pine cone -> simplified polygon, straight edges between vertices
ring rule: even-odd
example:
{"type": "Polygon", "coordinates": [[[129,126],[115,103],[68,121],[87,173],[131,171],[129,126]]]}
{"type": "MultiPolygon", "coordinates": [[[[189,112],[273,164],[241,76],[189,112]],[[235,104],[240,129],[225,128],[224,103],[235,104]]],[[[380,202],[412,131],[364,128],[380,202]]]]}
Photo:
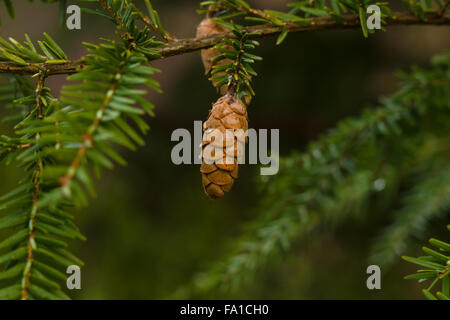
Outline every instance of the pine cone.
{"type": "MultiPolygon", "coordinates": [[[[196,33],[197,38],[204,37],[220,33],[228,31],[226,29],[215,23],[209,18],[204,18],[197,28],[197,35],[196,33]]],[[[213,66],[212,59],[221,54],[220,50],[213,48],[201,50],[201,54],[202,60],[205,70],[205,75],[210,75],[213,66]]],[[[218,65],[229,64],[232,61],[229,59],[225,59],[218,62],[218,65]]]]}
{"type": "MultiPolygon", "coordinates": [[[[229,59],[224,59],[217,62],[218,63],[213,64],[212,60],[217,56],[221,54],[220,50],[213,48],[201,50],[201,54],[202,60],[205,70],[205,75],[211,76],[210,74],[214,65],[218,66],[228,64],[233,61],[229,59]]],[[[204,37],[228,31],[227,29],[215,23],[209,18],[204,18],[197,28],[197,38],[204,37]]],[[[222,96],[229,92],[227,85],[222,85],[218,90],[222,96]]],[[[246,95],[245,100],[248,106],[251,101],[251,97],[246,95]]],[[[214,77],[222,76],[226,74],[225,72],[221,72],[214,74],[214,77]]],[[[248,76],[249,81],[251,81],[251,76],[248,76]]],[[[227,47],[224,48],[227,49],[227,47]]]]}
{"type": "Polygon", "coordinates": [[[228,94],[221,97],[214,105],[203,128],[204,132],[202,144],[202,164],[200,170],[202,174],[202,179],[203,187],[207,195],[212,199],[217,199],[223,197],[225,192],[229,192],[235,180],[238,176],[238,158],[243,155],[243,150],[246,140],[245,134],[248,128],[248,118],[245,104],[239,99],[228,94]],[[237,130],[241,129],[240,134],[227,134],[227,129],[232,130],[237,130]],[[221,133],[223,137],[223,141],[215,141],[216,133],[221,133]]]}

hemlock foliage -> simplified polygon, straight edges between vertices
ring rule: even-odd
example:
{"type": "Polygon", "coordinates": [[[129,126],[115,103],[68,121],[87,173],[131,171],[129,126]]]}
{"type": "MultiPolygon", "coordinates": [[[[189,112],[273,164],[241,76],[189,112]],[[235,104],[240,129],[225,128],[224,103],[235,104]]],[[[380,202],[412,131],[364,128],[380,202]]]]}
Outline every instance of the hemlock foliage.
{"type": "MultiPolygon", "coordinates": [[[[145,142],[142,137],[150,129],[142,116],[146,114],[153,116],[153,105],[144,97],[148,89],[160,92],[159,85],[151,76],[160,71],[151,66],[151,61],[161,57],[160,48],[174,40],[163,27],[157,12],[149,1],[145,1],[147,12],[140,11],[130,0],[80,1],[96,2],[99,9],[86,11],[111,21],[117,29],[117,40],[104,39],[98,44],[84,43],[89,52],[79,63],[57,96],[45,84],[55,68],[73,63],[66,52],[45,32],[41,40],[34,42],[26,34],[24,42],[0,38],[0,63],[6,63],[5,82],[0,88],[0,101],[10,112],[4,120],[14,124],[15,136],[0,135],[0,159],[8,164],[16,164],[23,168],[24,174],[18,185],[0,198],[0,230],[10,230],[9,236],[0,242],[0,299],[70,299],[65,292],[66,267],[73,264],[82,266],[83,262],[70,252],[69,245],[73,239],[86,240],[74,222],[73,207],[88,205],[89,197],[96,194],[92,177],[127,161],[114,149],[118,145],[134,150],[145,142]],[[37,71],[27,76],[27,67],[37,71]]],[[[399,258],[413,238],[424,235],[429,220],[447,218],[450,205],[450,112],[450,52],[433,57],[429,69],[416,68],[400,74],[400,88],[394,95],[380,99],[379,107],[366,110],[358,117],[346,119],[314,142],[304,151],[283,158],[277,176],[262,176],[261,217],[249,225],[250,232],[237,242],[235,251],[178,292],[179,296],[226,287],[239,287],[277,253],[288,251],[292,243],[323,225],[335,226],[345,222],[358,209],[374,206],[383,210],[397,197],[402,197],[401,205],[393,215],[391,223],[374,242],[369,254],[374,262],[387,265],[399,258]],[[409,190],[400,193],[396,187],[406,181],[412,182],[409,190]]],[[[276,41],[280,45],[289,34],[291,25],[314,26],[317,17],[330,18],[340,25],[349,14],[358,15],[362,22],[366,20],[366,8],[373,3],[380,6],[383,25],[395,17],[388,4],[366,0],[298,1],[290,3],[288,12],[255,9],[242,0],[213,0],[201,2],[199,12],[214,17],[215,22],[232,31],[232,36],[222,39],[216,46],[221,53],[215,60],[231,59],[231,63],[216,67],[212,74],[226,72],[214,79],[217,86],[231,83],[240,97],[255,95],[248,78],[257,74],[250,64],[261,58],[249,53],[259,43],[252,39],[259,35],[246,30],[249,25],[267,25],[281,28],[276,41]]],[[[424,268],[406,278],[432,282],[423,292],[428,299],[449,299],[450,248],[447,242],[431,239],[432,248],[424,247],[424,257],[404,259],[424,268]],[[439,281],[442,289],[433,290],[439,281]]],[[[403,1],[408,13],[423,20],[427,14],[444,14],[447,3],[439,1],[403,1]]],[[[2,0],[12,18],[15,14],[12,0],[2,0]]],[[[362,32],[365,37],[374,32],[361,23],[362,32]]],[[[59,1],[64,15],[66,1],[59,1]]]]}

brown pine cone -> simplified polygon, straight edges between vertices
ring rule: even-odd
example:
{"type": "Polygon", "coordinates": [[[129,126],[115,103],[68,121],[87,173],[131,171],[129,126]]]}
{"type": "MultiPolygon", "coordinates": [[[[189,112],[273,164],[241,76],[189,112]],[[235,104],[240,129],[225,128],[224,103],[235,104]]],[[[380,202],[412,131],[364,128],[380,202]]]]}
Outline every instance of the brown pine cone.
{"type": "MultiPolygon", "coordinates": [[[[205,75],[210,76],[212,69],[213,65],[223,65],[228,64],[233,61],[229,59],[224,59],[214,64],[213,64],[212,60],[217,56],[221,54],[220,50],[213,48],[201,50],[201,54],[202,60],[205,70],[205,75]]],[[[219,33],[225,32],[228,30],[215,23],[209,18],[205,18],[199,25],[197,29],[197,38],[202,37],[213,35],[219,33]]],[[[218,89],[221,95],[227,94],[227,86],[223,85],[218,89]]],[[[213,76],[220,76],[225,75],[225,72],[219,72],[213,76]]]]}
{"type": "Polygon", "coordinates": [[[223,197],[225,192],[229,192],[235,180],[238,176],[238,160],[243,154],[243,150],[246,140],[245,134],[248,128],[248,118],[245,104],[239,99],[228,94],[221,97],[213,106],[203,129],[202,154],[203,155],[201,168],[203,188],[208,196],[212,199],[217,199],[223,197]],[[232,130],[243,130],[236,132],[227,134],[227,129],[232,130]],[[221,134],[224,140],[216,140],[217,134],[221,134]]]}
{"type": "MultiPolygon", "coordinates": [[[[224,59],[217,62],[218,63],[213,64],[212,60],[217,56],[221,54],[220,50],[213,48],[201,50],[201,54],[202,60],[205,70],[205,75],[211,76],[210,74],[214,65],[218,66],[228,64],[233,61],[229,59],[224,59]]],[[[197,38],[209,36],[214,34],[221,33],[228,31],[227,29],[215,23],[209,18],[204,18],[197,28],[197,38]]],[[[222,96],[230,91],[227,85],[222,85],[218,90],[222,96]]],[[[226,74],[225,72],[221,72],[214,74],[214,77],[222,76],[226,74]]],[[[251,100],[251,96],[246,96],[245,101],[248,105],[251,100]]],[[[248,76],[248,79],[251,80],[251,76],[248,76]]]]}
{"type": "MultiPolygon", "coordinates": [[[[196,36],[199,38],[208,36],[228,31],[221,26],[215,23],[209,18],[205,18],[197,27],[197,32],[196,36]]],[[[208,75],[210,74],[213,65],[212,60],[221,53],[218,49],[212,48],[208,48],[210,49],[205,49],[201,50],[201,54],[202,60],[205,70],[205,74],[208,75]]],[[[224,62],[220,61],[220,65],[232,62],[229,59],[224,62]]]]}

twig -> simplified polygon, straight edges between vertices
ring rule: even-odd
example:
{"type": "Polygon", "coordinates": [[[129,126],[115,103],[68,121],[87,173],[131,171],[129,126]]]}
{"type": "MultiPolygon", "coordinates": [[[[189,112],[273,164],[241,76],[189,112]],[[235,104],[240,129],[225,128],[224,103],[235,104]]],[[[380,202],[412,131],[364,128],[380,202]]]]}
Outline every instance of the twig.
{"type": "Polygon", "coordinates": [[[0,62],[0,73],[16,74],[20,75],[35,74],[39,73],[43,68],[48,71],[48,75],[71,74],[79,72],[86,64],[81,61],[69,61],[62,64],[54,65],[50,65],[43,63],[30,63],[26,66],[22,66],[15,64],[7,62],[0,62]]]}
{"type": "MultiPolygon", "coordinates": [[[[35,240],[36,234],[35,226],[37,221],[36,217],[38,212],[38,208],[39,196],[41,188],[41,171],[42,161],[39,157],[36,161],[32,177],[34,188],[32,196],[32,204],[29,219],[29,231],[27,249],[27,256],[26,263],[23,274],[21,297],[22,300],[27,300],[29,296],[28,288],[30,284],[30,279],[32,271],[32,266],[34,259],[34,254],[33,252],[36,248],[35,240]]],[[[41,96],[46,76],[45,72],[41,72],[37,83],[36,92],[36,119],[40,120],[43,114],[43,105],[41,100],[41,96]]],[[[39,132],[36,135],[36,140],[39,140],[39,132]]],[[[35,151],[40,153],[40,150],[35,151]]]]}
{"type": "MultiPolygon", "coordinates": [[[[124,28],[124,26],[123,22],[120,18],[106,2],[106,0],[99,0],[100,5],[104,8],[104,10],[108,12],[108,13],[115,21],[119,28],[124,28]]],[[[129,33],[127,32],[125,32],[125,36],[128,40],[131,37],[129,33]]]]}
{"type": "Polygon", "coordinates": [[[25,143],[27,144],[21,144],[13,147],[9,147],[5,149],[9,152],[11,152],[17,150],[22,150],[27,149],[33,146],[35,144],[29,143],[25,143]]]}

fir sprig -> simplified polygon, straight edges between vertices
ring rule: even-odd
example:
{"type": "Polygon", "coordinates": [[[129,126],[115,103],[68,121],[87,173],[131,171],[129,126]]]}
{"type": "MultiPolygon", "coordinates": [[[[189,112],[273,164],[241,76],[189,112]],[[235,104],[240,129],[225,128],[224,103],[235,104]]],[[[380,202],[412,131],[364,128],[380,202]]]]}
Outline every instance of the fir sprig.
{"type": "MultiPolygon", "coordinates": [[[[422,291],[426,298],[430,300],[450,300],[450,243],[435,239],[430,239],[429,242],[434,248],[423,247],[422,250],[426,255],[417,258],[405,256],[401,257],[406,261],[422,267],[417,273],[406,276],[405,279],[416,280],[420,283],[428,281],[431,281],[430,285],[422,291]],[[439,282],[441,282],[441,290],[432,291],[439,282]]],[[[450,232],[450,224],[446,227],[450,232]]]]}
{"type": "Polygon", "coordinates": [[[255,93],[251,85],[251,78],[257,76],[257,74],[250,64],[263,59],[258,56],[247,52],[254,49],[259,45],[258,41],[251,39],[258,34],[253,33],[249,33],[239,28],[239,26],[231,22],[224,21],[223,19],[214,19],[214,22],[228,28],[232,31],[236,38],[229,39],[225,39],[220,43],[216,47],[221,53],[212,60],[214,64],[211,79],[215,86],[219,88],[226,85],[229,92],[236,94],[241,100],[245,97],[253,97],[255,93]],[[224,60],[226,63],[219,63],[224,60]]]}
{"type": "MultiPolygon", "coordinates": [[[[46,152],[54,146],[41,142],[42,132],[33,125],[54,112],[56,100],[50,94],[49,89],[44,86],[46,75],[45,70],[37,74],[36,88],[33,93],[30,89],[31,85],[27,80],[16,76],[14,81],[20,89],[19,93],[15,93],[15,105],[22,116],[16,128],[29,126],[35,129],[32,133],[23,133],[20,138],[13,139],[3,136],[0,151],[3,156],[20,163],[25,170],[26,174],[19,186],[0,198],[0,210],[10,212],[10,214],[0,219],[0,229],[13,229],[12,234],[0,243],[0,251],[12,247],[11,252],[0,254],[0,264],[5,266],[0,275],[2,286],[0,290],[0,299],[68,299],[61,286],[61,282],[66,282],[63,267],[74,264],[82,266],[83,262],[66,250],[67,244],[66,239],[84,238],[72,221],[72,216],[65,210],[69,202],[38,207],[39,200],[54,188],[55,184],[50,181],[44,181],[45,169],[55,160],[46,152]],[[32,107],[27,112],[23,112],[23,106],[32,107]]],[[[51,49],[57,49],[51,45],[51,49]]]]}
{"type": "MultiPolygon", "coordinates": [[[[21,185],[1,198],[0,210],[14,210],[12,214],[0,219],[0,229],[18,227],[25,227],[2,242],[0,248],[14,247],[11,251],[0,256],[0,264],[6,264],[6,269],[0,276],[10,285],[0,289],[0,298],[45,299],[60,299],[67,298],[58,282],[65,281],[64,270],[59,269],[74,264],[82,267],[83,262],[68,251],[65,239],[84,239],[72,221],[72,215],[66,211],[67,206],[87,204],[88,194],[94,194],[91,170],[93,166],[98,173],[103,168],[112,168],[113,163],[125,164],[125,160],[114,150],[111,144],[118,144],[134,149],[136,144],[143,144],[142,134],[146,133],[148,126],[140,117],[145,114],[153,115],[153,105],[142,97],[147,92],[139,86],[160,91],[158,83],[149,77],[159,70],[148,65],[148,56],[157,56],[156,47],[161,44],[149,36],[149,30],[146,26],[141,30],[134,24],[134,15],[130,15],[121,8],[114,5],[108,8],[117,18],[120,41],[106,41],[100,45],[86,44],[90,54],[84,58],[88,66],[69,78],[79,83],[63,87],[60,100],[53,99],[44,85],[44,79],[48,74],[45,66],[59,59],[66,61],[67,57],[55,41],[45,34],[45,41],[38,42],[39,52],[28,38],[23,46],[12,38],[9,42],[2,40],[3,52],[2,59],[17,64],[28,65],[38,62],[43,62],[36,76],[38,80],[34,92],[30,95],[31,85],[23,85],[28,82],[17,75],[14,79],[14,84],[23,87],[21,96],[14,93],[16,107],[33,105],[32,109],[20,113],[23,117],[15,127],[18,138],[1,137],[0,155],[14,161],[21,161],[28,174],[21,185]]],[[[11,91],[6,91],[7,97],[11,98],[11,91]]]]}

